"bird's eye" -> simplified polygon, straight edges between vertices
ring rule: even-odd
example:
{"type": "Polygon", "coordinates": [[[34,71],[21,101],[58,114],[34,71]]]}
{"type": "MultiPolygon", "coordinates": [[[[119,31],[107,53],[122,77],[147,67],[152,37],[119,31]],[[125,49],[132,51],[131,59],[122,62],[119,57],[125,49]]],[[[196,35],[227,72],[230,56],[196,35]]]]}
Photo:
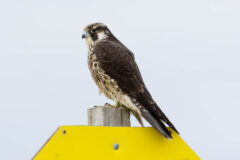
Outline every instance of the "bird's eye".
{"type": "Polygon", "coordinates": [[[96,31],[96,29],[92,29],[91,32],[91,33],[95,33],[96,31]]]}

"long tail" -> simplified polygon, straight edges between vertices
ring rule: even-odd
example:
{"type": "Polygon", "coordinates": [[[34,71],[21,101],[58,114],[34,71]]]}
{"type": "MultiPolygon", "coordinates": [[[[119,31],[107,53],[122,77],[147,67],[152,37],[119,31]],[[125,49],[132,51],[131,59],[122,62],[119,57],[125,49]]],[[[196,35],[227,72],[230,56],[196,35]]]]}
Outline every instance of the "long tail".
{"type": "Polygon", "coordinates": [[[165,137],[169,139],[173,139],[172,138],[170,131],[168,131],[168,130],[164,124],[161,120],[158,120],[150,114],[150,111],[149,113],[146,109],[145,111],[141,111],[142,116],[150,123],[153,127],[165,137]]]}
{"type": "Polygon", "coordinates": [[[143,117],[158,131],[164,136],[169,139],[173,138],[172,137],[170,132],[167,128],[165,124],[166,124],[170,127],[177,133],[179,134],[179,133],[172,123],[170,121],[158,106],[154,101],[149,93],[146,88],[145,92],[140,94],[134,95],[134,97],[136,100],[141,106],[139,108],[143,117]]]}

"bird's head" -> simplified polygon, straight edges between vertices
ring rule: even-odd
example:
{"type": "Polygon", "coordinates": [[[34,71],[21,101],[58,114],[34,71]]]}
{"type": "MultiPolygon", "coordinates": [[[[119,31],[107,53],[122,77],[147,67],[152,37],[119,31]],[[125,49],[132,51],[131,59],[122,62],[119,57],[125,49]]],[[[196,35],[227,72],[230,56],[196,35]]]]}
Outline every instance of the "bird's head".
{"type": "Polygon", "coordinates": [[[94,23],[89,25],[84,29],[84,33],[82,35],[82,39],[85,39],[86,40],[88,45],[91,43],[96,42],[100,40],[106,39],[110,37],[111,36],[111,32],[110,31],[107,27],[107,26],[102,23],[94,23]]]}

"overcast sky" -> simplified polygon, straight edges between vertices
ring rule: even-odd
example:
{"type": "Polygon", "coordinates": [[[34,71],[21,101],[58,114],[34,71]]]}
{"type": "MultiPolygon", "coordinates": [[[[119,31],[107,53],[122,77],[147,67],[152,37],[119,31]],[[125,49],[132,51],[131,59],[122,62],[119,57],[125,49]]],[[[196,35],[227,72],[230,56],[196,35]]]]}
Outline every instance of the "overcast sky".
{"type": "MultiPolygon", "coordinates": [[[[155,100],[175,125],[180,132],[182,137],[203,160],[239,160],[240,110],[240,0],[202,0],[194,1],[190,0],[146,1],[135,1],[123,0],[119,1],[75,0],[64,1],[60,0],[43,0],[39,1],[25,0],[0,1],[0,131],[0,160],[24,160],[32,158],[53,132],[61,125],[87,125],[87,108],[109,102],[104,96],[98,94],[98,90],[91,77],[87,65],[87,50],[85,42],[81,38],[82,30],[87,25],[94,22],[102,22],[109,26],[113,33],[134,53],[145,83],[155,100]]],[[[132,117],[132,126],[140,125],[132,117]]]]}

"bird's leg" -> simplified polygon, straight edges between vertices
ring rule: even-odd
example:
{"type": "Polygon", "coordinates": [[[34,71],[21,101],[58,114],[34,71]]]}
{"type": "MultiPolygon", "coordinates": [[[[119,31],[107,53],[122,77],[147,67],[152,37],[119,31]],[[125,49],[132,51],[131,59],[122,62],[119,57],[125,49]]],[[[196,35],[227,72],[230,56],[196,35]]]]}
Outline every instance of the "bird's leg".
{"type": "Polygon", "coordinates": [[[119,107],[123,107],[123,103],[122,105],[119,101],[116,101],[114,107],[118,108],[119,107]]]}

